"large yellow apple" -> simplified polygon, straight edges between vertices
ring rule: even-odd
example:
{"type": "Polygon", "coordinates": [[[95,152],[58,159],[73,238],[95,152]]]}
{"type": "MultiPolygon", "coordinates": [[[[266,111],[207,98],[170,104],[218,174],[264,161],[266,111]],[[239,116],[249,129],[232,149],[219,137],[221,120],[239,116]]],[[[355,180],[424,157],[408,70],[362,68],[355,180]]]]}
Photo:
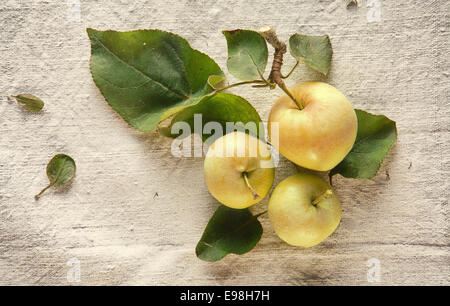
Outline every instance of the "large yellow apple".
{"type": "Polygon", "coordinates": [[[269,118],[269,134],[273,143],[282,155],[299,166],[318,171],[328,171],[340,163],[353,147],[356,138],[358,125],[356,114],[350,102],[341,92],[332,86],[322,82],[307,82],[294,86],[290,91],[300,105],[302,109],[290,98],[286,95],[281,96],[273,106],[269,118]],[[278,124],[278,141],[273,141],[275,130],[274,124],[278,124]]]}
{"type": "Polygon", "coordinates": [[[322,179],[310,173],[300,173],[287,178],[274,189],[269,202],[268,211],[271,223],[276,233],[279,237],[290,245],[306,247],[311,247],[317,245],[333,233],[340,223],[341,215],[341,205],[337,196],[330,185],[322,179]]]}
{"type": "Polygon", "coordinates": [[[210,193],[221,203],[231,208],[240,209],[246,208],[261,201],[268,193],[273,184],[274,178],[274,166],[271,154],[266,144],[254,137],[242,132],[232,132],[216,140],[210,147],[204,161],[204,170],[206,182],[210,193]]]}

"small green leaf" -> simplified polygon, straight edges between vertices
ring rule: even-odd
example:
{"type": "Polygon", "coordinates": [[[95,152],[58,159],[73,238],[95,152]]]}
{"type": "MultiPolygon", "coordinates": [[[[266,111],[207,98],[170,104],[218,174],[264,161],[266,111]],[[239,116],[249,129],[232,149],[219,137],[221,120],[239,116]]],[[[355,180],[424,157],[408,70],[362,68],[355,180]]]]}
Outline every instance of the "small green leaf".
{"type": "Polygon", "coordinates": [[[208,83],[211,88],[215,90],[220,89],[224,87],[225,79],[225,77],[224,76],[216,75],[211,75],[208,79],[208,83]]]}
{"type": "Polygon", "coordinates": [[[51,187],[59,187],[64,185],[70,182],[73,178],[75,174],[76,170],[76,165],[74,160],[70,156],[63,154],[58,154],[52,158],[48,164],[46,169],[48,178],[51,183],[45,188],[36,196],[37,200],[45,191],[51,187]]]}
{"type": "Polygon", "coordinates": [[[197,104],[206,95],[213,90],[208,84],[208,76],[215,75],[223,76],[223,72],[215,62],[205,54],[191,48],[186,40],[174,34],[158,30],[140,30],[127,32],[107,31],[99,31],[92,29],[87,29],[88,34],[91,41],[91,71],[94,81],[109,104],[115,110],[133,127],[144,132],[152,131],[158,123],[185,108],[197,104]]]}
{"type": "MultiPolygon", "coordinates": [[[[239,96],[222,92],[215,95],[206,97],[196,105],[185,109],[177,114],[172,120],[170,126],[159,131],[164,135],[175,138],[181,135],[181,131],[175,131],[171,133],[172,127],[178,122],[185,122],[189,125],[191,133],[196,132],[201,132],[201,136],[204,141],[211,137],[211,133],[205,133],[204,127],[209,123],[215,122],[219,124],[222,130],[218,132],[215,128],[213,133],[218,133],[219,136],[223,136],[225,133],[237,130],[249,133],[257,137],[262,138],[264,132],[262,128],[260,132],[260,124],[262,121],[258,113],[248,101],[239,96]],[[202,125],[196,127],[202,129],[198,131],[195,130],[195,119],[194,115],[202,114],[202,125]],[[243,124],[235,124],[236,129],[231,130],[227,130],[227,123],[239,123],[243,124]],[[247,131],[244,128],[246,127],[250,129],[247,131]]],[[[214,139],[208,139],[213,141],[214,139]]]]}
{"type": "Polygon", "coordinates": [[[374,177],[379,169],[385,157],[396,140],[397,136],[396,123],[383,115],[374,115],[361,110],[355,110],[358,120],[358,131],[355,143],[351,151],[340,164],[330,171],[330,177],[336,174],[340,174],[345,177],[350,178],[356,178],[369,179],[374,177]]]}
{"type": "Polygon", "coordinates": [[[292,56],[296,58],[297,60],[304,61],[307,66],[311,68],[320,72],[325,75],[328,73],[330,65],[333,52],[330,40],[328,35],[320,36],[309,36],[307,35],[293,34],[289,40],[290,49],[292,56]]]}
{"type": "Polygon", "coordinates": [[[230,73],[239,79],[244,80],[260,79],[266,68],[268,60],[268,51],[266,41],[258,32],[247,30],[242,30],[227,31],[222,31],[227,41],[228,47],[228,57],[227,66],[230,73]]]}
{"type": "Polygon", "coordinates": [[[29,94],[20,94],[16,96],[10,96],[16,99],[18,103],[24,107],[29,111],[35,113],[39,113],[42,109],[44,106],[44,102],[39,98],[33,95],[29,94]]]}
{"type": "Polygon", "coordinates": [[[236,210],[238,209],[232,209],[222,205],[219,207],[210,220],[205,230],[201,239],[198,243],[196,249],[196,253],[197,257],[203,260],[211,262],[217,261],[231,253],[241,255],[250,251],[259,241],[263,232],[263,228],[255,215],[254,217],[248,209],[236,210]]]}

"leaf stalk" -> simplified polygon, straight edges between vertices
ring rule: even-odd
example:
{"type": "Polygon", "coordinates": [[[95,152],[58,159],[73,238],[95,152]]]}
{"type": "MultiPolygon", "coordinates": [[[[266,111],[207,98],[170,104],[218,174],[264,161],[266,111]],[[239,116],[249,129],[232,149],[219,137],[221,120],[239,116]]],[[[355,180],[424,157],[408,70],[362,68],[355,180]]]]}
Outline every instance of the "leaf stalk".
{"type": "Polygon", "coordinates": [[[301,62],[297,60],[296,64],[295,64],[291,70],[286,76],[282,75],[281,77],[282,79],[286,79],[290,77],[292,73],[293,73],[300,63],[301,62]]]}
{"type": "Polygon", "coordinates": [[[35,199],[38,200],[45,191],[46,191],[54,185],[54,183],[49,184],[47,187],[46,187],[38,194],[35,196],[35,199]]]}
{"type": "Polygon", "coordinates": [[[247,81],[244,81],[232,84],[222,88],[218,89],[217,89],[212,93],[215,94],[216,94],[228,89],[238,86],[244,85],[247,84],[263,84],[265,85],[263,86],[268,86],[264,84],[267,82],[268,81],[260,80],[251,80],[247,81]]]}

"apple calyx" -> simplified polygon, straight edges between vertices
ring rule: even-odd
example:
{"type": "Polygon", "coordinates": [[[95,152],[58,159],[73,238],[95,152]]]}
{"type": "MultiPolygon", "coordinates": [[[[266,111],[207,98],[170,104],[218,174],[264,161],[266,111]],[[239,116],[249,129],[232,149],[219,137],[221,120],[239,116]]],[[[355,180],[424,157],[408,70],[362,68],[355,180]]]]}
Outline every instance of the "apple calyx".
{"type": "Polygon", "coordinates": [[[248,179],[248,174],[247,172],[243,172],[243,177],[246,184],[246,185],[251,192],[253,196],[254,201],[255,200],[261,197],[257,194],[257,193],[253,188],[250,183],[248,179]]]}
{"type": "Polygon", "coordinates": [[[329,189],[315,199],[312,203],[312,205],[316,206],[322,201],[326,199],[327,199],[333,195],[333,191],[330,189],[329,189]]]}

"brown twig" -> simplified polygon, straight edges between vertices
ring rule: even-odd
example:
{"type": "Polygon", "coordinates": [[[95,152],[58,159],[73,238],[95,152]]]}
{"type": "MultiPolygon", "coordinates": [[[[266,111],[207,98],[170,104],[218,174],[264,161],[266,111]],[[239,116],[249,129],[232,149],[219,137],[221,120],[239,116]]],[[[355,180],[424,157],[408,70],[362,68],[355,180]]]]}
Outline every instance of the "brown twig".
{"type": "Polygon", "coordinates": [[[283,59],[284,55],[287,51],[287,47],[285,43],[279,40],[275,32],[272,28],[268,27],[264,27],[259,30],[260,34],[265,38],[267,42],[273,46],[275,50],[273,62],[271,71],[268,80],[271,84],[272,90],[277,85],[293,100],[300,109],[303,109],[303,107],[295,98],[290,92],[285,84],[283,80],[283,76],[281,72],[281,68],[283,64],[283,59]]]}

